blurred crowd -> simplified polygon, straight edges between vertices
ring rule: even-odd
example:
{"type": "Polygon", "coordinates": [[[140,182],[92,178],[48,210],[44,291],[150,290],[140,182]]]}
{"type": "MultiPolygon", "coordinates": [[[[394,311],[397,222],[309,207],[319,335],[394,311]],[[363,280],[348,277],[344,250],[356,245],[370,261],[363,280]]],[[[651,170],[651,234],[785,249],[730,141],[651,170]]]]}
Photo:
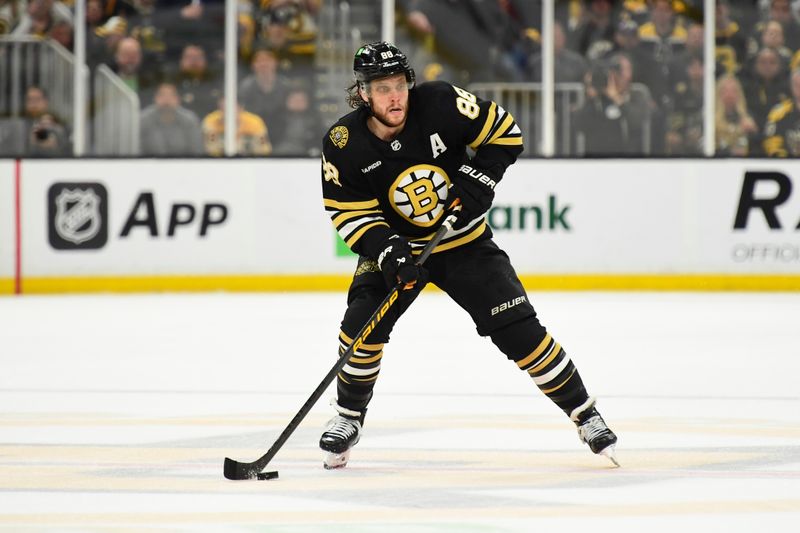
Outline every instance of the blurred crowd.
{"type": "MultiPolygon", "coordinates": [[[[222,155],[224,146],[224,0],[87,0],[86,11],[87,42],[87,64],[92,73],[100,65],[106,65],[138,96],[141,107],[141,155],[167,156],[182,155],[222,155]]],[[[315,18],[322,0],[240,0],[237,5],[238,19],[238,110],[236,135],[239,155],[317,155],[324,128],[313,97],[314,65],[317,35],[315,18]]],[[[72,2],[52,0],[0,0],[0,35],[33,36],[58,42],[68,50],[72,50],[74,21],[72,2]]],[[[70,152],[67,134],[60,134],[58,145],[44,150],[35,132],[43,115],[50,123],[59,121],[47,108],[25,106],[30,137],[27,153],[39,155],[64,155],[70,152]]],[[[28,94],[39,94],[46,105],[47,99],[43,86],[27,87],[28,94]]]]}
{"type": "MultiPolygon", "coordinates": [[[[554,30],[556,100],[559,153],[597,155],[695,156],[704,154],[704,21],[702,0],[556,0],[554,30]]],[[[141,106],[141,155],[223,155],[224,140],[224,0],[86,0],[87,62],[91,71],[105,64],[138,95],[141,106]]],[[[800,0],[716,0],[714,129],[718,156],[799,156],[800,144],[800,0]]],[[[238,0],[238,145],[240,155],[316,155],[325,127],[315,89],[320,10],[329,0],[238,0]]],[[[467,88],[476,83],[539,83],[542,77],[542,0],[397,0],[396,44],[408,53],[420,81],[443,79],[467,88]]],[[[74,21],[72,0],[0,0],[0,35],[31,36],[53,40],[71,51],[74,21]]],[[[47,88],[32,84],[25,93],[28,152],[40,155],[69,154],[69,127],[49,110],[47,88]]],[[[380,12],[380,1],[360,2],[380,12]]],[[[540,120],[537,114],[519,119],[540,120]]]]}

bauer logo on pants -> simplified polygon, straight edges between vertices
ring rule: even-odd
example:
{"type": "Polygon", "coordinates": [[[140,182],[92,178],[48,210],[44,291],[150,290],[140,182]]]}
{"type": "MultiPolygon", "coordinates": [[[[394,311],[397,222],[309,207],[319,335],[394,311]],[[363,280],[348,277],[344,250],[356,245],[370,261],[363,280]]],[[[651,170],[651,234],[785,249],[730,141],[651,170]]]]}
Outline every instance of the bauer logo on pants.
{"type": "Polygon", "coordinates": [[[53,248],[60,250],[91,249],[99,249],[106,245],[108,234],[107,224],[108,214],[108,196],[106,188],[98,182],[57,182],[48,189],[48,236],[50,244],[53,248]]]}

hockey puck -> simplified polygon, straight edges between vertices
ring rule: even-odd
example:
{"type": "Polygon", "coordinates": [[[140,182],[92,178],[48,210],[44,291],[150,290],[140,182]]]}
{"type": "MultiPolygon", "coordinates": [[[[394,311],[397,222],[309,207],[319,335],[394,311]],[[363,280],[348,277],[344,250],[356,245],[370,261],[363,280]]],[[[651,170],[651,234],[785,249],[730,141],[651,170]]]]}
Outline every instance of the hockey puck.
{"type": "Polygon", "coordinates": [[[265,480],[276,479],[280,476],[279,475],[277,471],[271,471],[267,472],[262,472],[257,474],[257,479],[260,480],[265,480]]]}

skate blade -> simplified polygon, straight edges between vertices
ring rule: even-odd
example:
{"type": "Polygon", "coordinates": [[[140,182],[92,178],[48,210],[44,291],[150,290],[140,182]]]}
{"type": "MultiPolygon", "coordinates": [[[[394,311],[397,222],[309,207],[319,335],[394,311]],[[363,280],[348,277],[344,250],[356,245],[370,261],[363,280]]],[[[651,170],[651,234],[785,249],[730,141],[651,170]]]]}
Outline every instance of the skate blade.
{"type": "Polygon", "coordinates": [[[323,463],[324,469],[329,470],[336,469],[345,467],[349,459],[350,454],[350,450],[340,454],[334,453],[328,453],[324,459],[323,463]]]}
{"type": "Polygon", "coordinates": [[[615,448],[615,443],[598,452],[605,456],[617,467],[621,466],[616,457],[615,448]]]}

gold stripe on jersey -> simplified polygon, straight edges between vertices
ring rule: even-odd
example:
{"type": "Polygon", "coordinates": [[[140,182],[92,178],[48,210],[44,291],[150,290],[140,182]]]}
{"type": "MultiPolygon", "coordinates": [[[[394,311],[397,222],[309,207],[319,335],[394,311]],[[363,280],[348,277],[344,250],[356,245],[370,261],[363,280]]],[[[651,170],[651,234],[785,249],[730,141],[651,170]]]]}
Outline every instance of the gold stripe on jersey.
{"type": "MultiPolygon", "coordinates": [[[[452,249],[475,240],[481,236],[486,230],[486,221],[484,220],[472,231],[460,237],[450,240],[444,240],[442,243],[435,247],[432,253],[436,253],[452,249]]],[[[423,238],[410,241],[412,248],[412,255],[420,255],[425,245],[433,235],[423,238]]]]}
{"type": "Polygon", "coordinates": [[[492,144],[501,145],[522,145],[523,143],[521,132],[512,115],[500,106],[492,102],[486,121],[480,133],[470,145],[473,150],[477,150],[482,145],[488,145],[492,144]]]}
{"type": "Polygon", "coordinates": [[[369,215],[378,215],[382,214],[382,210],[356,210],[352,211],[344,212],[332,217],[333,224],[338,227],[340,225],[344,222],[353,218],[369,215]]]}
{"type": "Polygon", "coordinates": [[[523,145],[522,137],[506,137],[508,138],[503,138],[495,140],[492,144],[499,145],[523,145]]]}
{"type": "Polygon", "coordinates": [[[348,247],[352,248],[364,234],[369,229],[379,226],[389,226],[384,218],[377,199],[347,202],[328,199],[324,199],[325,210],[329,215],[336,230],[348,247]]]}
{"type": "Polygon", "coordinates": [[[343,202],[328,199],[324,199],[324,206],[327,208],[332,208],[338,210],[362,210],[371,209],[379,207],[378,199],[369,200],[365,201],[343,202]]]}
{"type": "Polygon", "coordinates": [[[347,236],[340,234],[345,243],[352,249],[355,244],[363,235],[366,231],[372,228],[379,226],[384,226],[389,227],[388,223],[384,221],[374,221],[376,222],[369,223],[365,225],[349,236],[347,236]]]}
{"type": "Polygon", "coordinates": [[[503,120],[500,126],[499,126],[494,134],[487,142],[487,144],[492,144],[497,141],[500,136],[514,123],[513,117],[508,113],[506,113],[506,116],[503,120]]]}
{"type": "Polygon", "coordinates": [[[480,145],[481,145],[490,132],[495,120],[497,106],[495,102],[491,102],[486,120],[481,131],[475,139],[469,145],[472,149],[476,149],[480,145]]]}

